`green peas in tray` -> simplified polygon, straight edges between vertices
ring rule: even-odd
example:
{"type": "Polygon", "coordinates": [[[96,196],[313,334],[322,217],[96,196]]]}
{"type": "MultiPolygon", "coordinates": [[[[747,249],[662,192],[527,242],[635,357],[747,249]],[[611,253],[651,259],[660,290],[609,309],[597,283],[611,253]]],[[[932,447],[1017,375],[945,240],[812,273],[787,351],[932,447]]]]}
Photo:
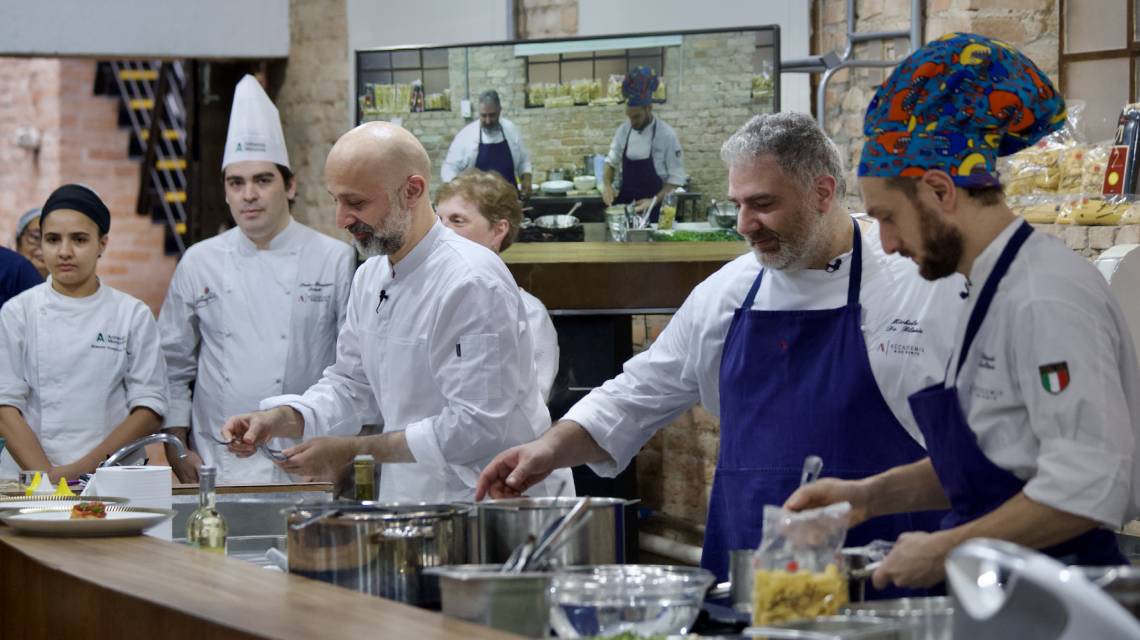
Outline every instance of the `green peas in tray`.
{"type": "Polygon", "coordinates": [[[670,232],[656,231],[652,233],[652,239],[657,242],[704,242],[737,241],[743,240],[741,236],[731,229],[718,229],[710,231],[699,231],[675,230],[670,232]]]}

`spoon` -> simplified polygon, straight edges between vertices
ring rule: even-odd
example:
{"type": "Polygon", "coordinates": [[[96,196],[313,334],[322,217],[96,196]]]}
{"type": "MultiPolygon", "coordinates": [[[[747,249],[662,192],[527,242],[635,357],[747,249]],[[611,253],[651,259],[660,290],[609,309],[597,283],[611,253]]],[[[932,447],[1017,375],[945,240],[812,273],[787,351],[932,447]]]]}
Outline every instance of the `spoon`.
{"type": "Polygon", "coordinates": [[[808,455],[804,461],[801,475],[800,488],[815,481],[819,476],[822,470],[823,462],[819,456],[815,455],[808,455]]]}

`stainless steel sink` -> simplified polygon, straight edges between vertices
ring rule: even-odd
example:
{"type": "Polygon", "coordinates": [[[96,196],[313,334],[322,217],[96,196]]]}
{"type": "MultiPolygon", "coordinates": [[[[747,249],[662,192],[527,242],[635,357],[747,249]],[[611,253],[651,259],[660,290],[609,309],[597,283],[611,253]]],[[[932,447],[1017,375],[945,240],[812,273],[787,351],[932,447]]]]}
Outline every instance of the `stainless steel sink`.
{"type": "MultiPolygon", "coordinates": [[[[271,566],[264,553],[273,547],[285,553],[285,517],[281,511],[299,502],[325,501],[331,499],[331,493],[315,491],[302,492],[224,493],[217,495],[217,508],[226,520],[228,526],[227,555],[262,566],[271,566]]],[[[198,506],[198,497],[194,495],[175,495],[172,506],[176,513],[172,521],[174,542],[184,543],[186,523],[189,516],[198,506]]]]}

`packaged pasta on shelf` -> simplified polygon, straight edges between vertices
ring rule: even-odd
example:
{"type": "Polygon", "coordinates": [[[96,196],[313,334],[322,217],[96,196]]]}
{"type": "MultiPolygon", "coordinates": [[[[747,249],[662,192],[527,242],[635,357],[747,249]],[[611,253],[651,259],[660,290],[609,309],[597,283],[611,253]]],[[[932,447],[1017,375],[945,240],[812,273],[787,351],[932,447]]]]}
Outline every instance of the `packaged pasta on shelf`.
{"type": "Polygon", "coordinates": [[[764,507],[764,525],[761,543],[753,558],[754,579],[752,599],[753,607],[753,624],[760,626],[769,624],[835,614],[848,602],[848,587],[842,565],[842,549],[847,531],[847,519],[851,507],[847,502],[797,513],[769,505],[764,507]]]}

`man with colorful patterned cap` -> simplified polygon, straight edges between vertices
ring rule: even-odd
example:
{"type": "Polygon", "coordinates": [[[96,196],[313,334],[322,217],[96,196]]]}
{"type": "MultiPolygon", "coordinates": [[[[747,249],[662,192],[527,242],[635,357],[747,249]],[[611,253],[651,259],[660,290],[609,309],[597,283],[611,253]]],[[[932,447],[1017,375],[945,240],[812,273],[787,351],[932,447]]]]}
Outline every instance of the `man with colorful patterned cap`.
{"type": "MultiPolygon", "coordinates": [[[[643,212],[651,203],[655,195],[659,206],[665,196],[687,182],[680,142],[674,129],[654,114],[652,97],[661,81],[651,67],[639,66],[630,71],[623,81],[622,92],[627,101],[626,113],[628,120],[617,129],[605,162],[603,181],[603,200],[606,205],[634,203],[636,211],[643,212]],[[614,184],[617,169],[621,172],[620,187],[615,195],[614,184]]],[[[659,208],[656,204],[649,220],[655,222],[659,208]]]]}
{"type": "Polygon", "coordinates": [[[824,480],[789,497],[788,507],[802,509],[848,499],[858,519],[919,509],[950,507],[940,532],[903,534],[873,578],[875,585],[926,586],[943,580],[945,555],[961,542],[976,536],[1003,539],[1042,551],[1069,564],[1094,565],[1127,564],[1116,545],[1114,529],[1140,514],[1137,444],[1140,432],[1140,369],[1125,320],[1106,283],[1088,261],[1016,217],[1004,202],[995,162],[997,157],[1025,148],[1064,124],[1065,102],[1034,63],[1008,44],[973,34],[951,34],[923,47],[905,60],[878,90],[867,110],[859,180],[867,211],[880,222],[883,250],[911,257],[928,280],[964,273],[972,285],[959,325],[945,381],[909,397],[911,408],[926,439],[929,458],[856,482],[824,480]]]}

